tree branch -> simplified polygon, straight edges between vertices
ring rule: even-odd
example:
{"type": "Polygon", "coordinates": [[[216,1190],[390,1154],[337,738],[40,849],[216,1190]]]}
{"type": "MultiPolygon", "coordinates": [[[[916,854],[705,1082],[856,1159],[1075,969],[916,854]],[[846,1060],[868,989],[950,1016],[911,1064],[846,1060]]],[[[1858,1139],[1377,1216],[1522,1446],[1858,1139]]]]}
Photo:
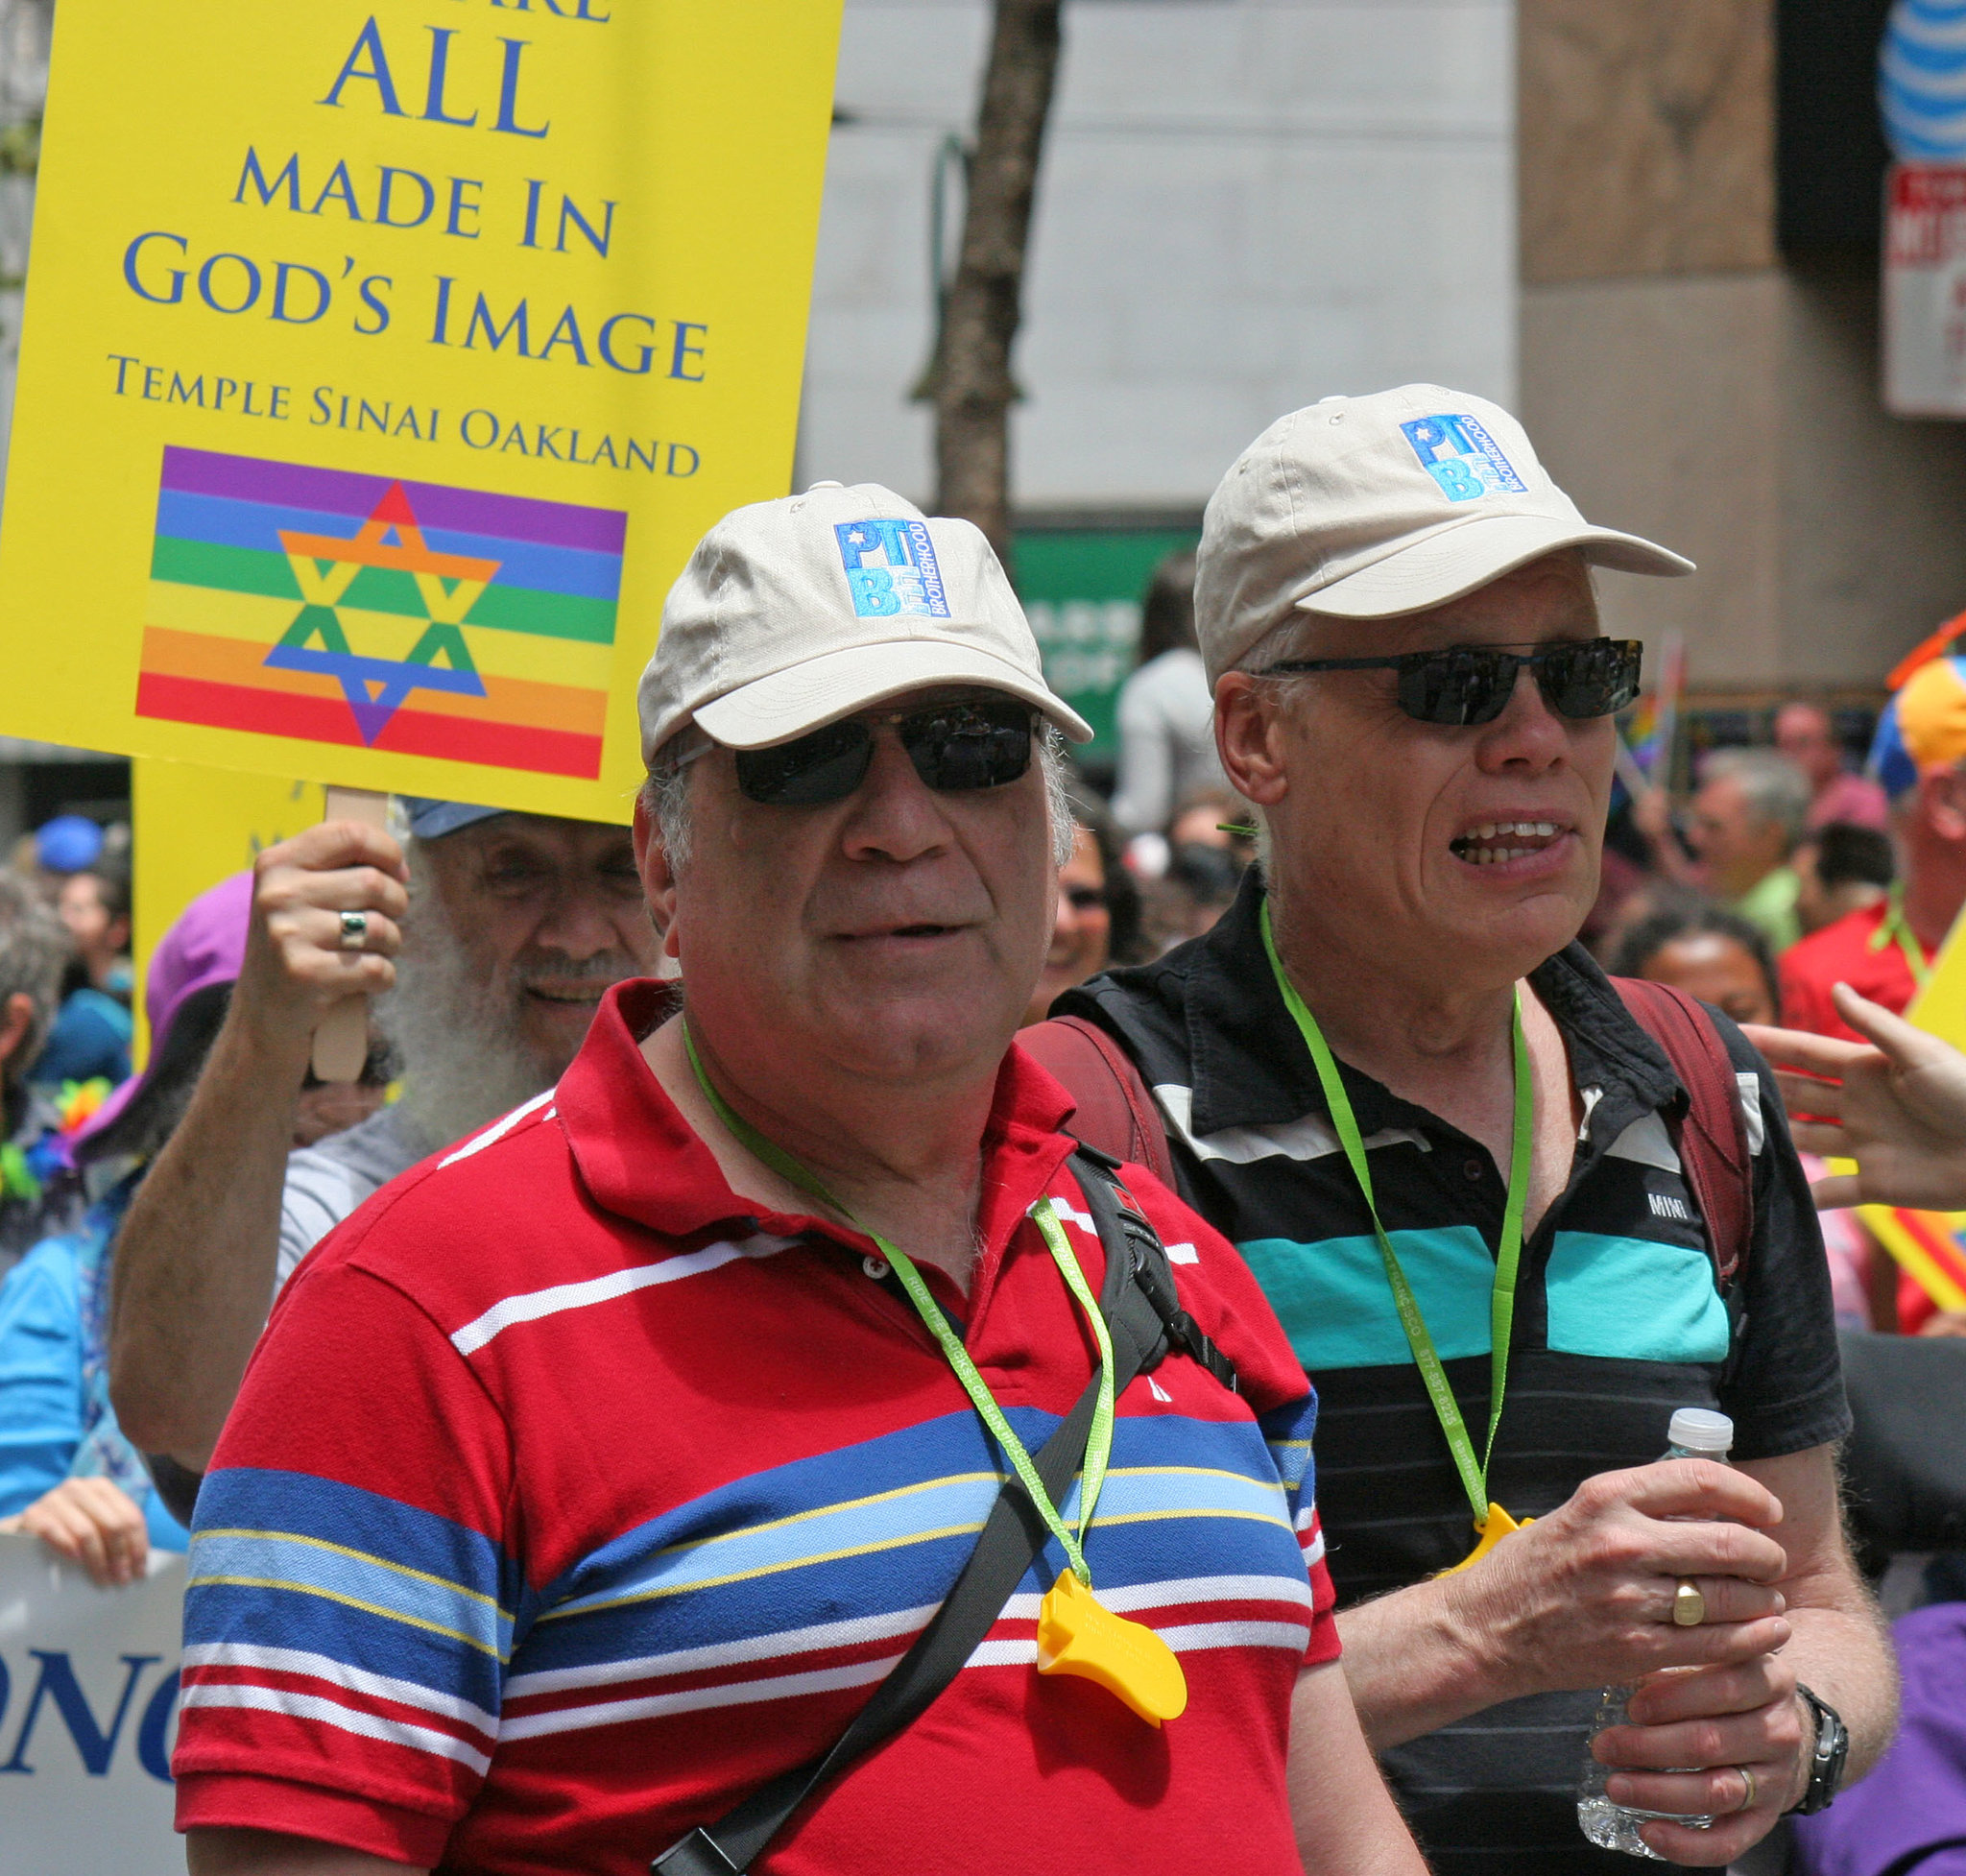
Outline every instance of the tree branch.
{"type": "Polygon", "coordinates": [[[944,312],[936,382],[938,513],[969,518],[984,532],[1007,566],[1010,560],[1008,412],[1015,394],[1009,359],[1021,318],[1021,289],[1032,206],[1060,50],[1062,0],[996,0],[993,41],[984,82],[960,253],[944,312]]]}

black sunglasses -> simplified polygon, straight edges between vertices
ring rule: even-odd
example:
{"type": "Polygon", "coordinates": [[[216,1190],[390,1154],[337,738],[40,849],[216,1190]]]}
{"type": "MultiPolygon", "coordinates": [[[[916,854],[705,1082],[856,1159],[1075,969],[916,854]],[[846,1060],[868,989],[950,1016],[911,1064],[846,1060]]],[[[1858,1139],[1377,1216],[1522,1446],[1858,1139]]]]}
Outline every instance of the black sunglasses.
{"type": "Polygon", "coordinates": [[[924,785],[940,792],[956,792],[996,787],[1019,779],[1031,762],[1034,712],[1028,705],[1007,700],[945,703],[889,716],[849,717],[781,745],[735,753],[738,787],[750,801],[767,806],[809,806],[835,803],[851,795],[865,778],[872,761],[875,723],[894,721],[901,743],[924,785]]]}
{"type": "Polygon", "coordinates": [[[1641,641],[1600,638],[1552,644],[1523,654],[1491,646],[1463,646],[1394,657],[1289,661],[1270,666],[1262,675],[1289,675],[1338,670],[1390,669],[1398,673],[1397,701],[1406,716],[1430,724],[1467,727],[1491,722],[1502,713],[1514,689],[1521,666],[1529,666],[1549,708],[1568,718],[1586,719],[1612,714],[1628,707],[1638,695],[1642,649],[1641,641]]]}

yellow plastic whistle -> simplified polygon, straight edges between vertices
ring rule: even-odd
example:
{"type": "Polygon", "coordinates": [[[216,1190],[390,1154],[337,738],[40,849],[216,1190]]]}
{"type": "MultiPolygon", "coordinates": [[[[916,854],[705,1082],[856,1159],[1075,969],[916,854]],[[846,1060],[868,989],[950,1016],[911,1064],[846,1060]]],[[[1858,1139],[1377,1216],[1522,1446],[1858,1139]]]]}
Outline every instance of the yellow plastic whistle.
{"type": "Polygon", "coordinates": [[[1109,1612],[1067,1567],[1042,1601],[1038,1628],[1038,1667],[1040,1673],[1067,1673],[1086,1677],[1103,1687],[1148,1722],[1157,1727],[1184,1712],[1188,1695],[1179,1659],[1153,1629],[1109,1612]]]}
{"type": "Polygon", "coordinates": [[[1491,1502],[1486,1518],[1477,1525],[1478,1541],[1473,1551],[1462,1561],[1435,1574],[1442,1575],[1452,1575],[1468,1569],[1484,1558],[1507,1536],[1532,1523],[1534,1519],[1525,1519],[1518,1523],[1498,1504],[1491,1502]]]}

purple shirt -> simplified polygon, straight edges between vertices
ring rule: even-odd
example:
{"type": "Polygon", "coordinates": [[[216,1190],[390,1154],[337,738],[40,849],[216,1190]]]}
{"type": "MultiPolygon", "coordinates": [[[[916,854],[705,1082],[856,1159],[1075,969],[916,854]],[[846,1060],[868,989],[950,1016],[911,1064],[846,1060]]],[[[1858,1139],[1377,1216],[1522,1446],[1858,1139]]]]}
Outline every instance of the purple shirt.
{"type": "Polygon", "coordinates": [[[1913,1611],[1892,1627],[1903,1677],[1902,1722],[1897,1739],[1870,1775],[1839,1795],[1827,1811],[1796,1821],[1799,1876],[1884,1876],[1885,1871],[1919,1876],[1957,1876],[1966,1869],[1966,1602],[1945,1602],[1913,1611]]]}

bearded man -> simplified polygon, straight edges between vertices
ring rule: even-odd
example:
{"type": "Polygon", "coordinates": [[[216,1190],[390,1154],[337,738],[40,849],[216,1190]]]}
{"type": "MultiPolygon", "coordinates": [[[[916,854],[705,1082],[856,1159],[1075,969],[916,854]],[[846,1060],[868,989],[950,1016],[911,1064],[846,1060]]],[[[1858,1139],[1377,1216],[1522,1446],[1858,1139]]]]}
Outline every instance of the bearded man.
{"type": "Polygon", "coordinates": [[[628,829],[411,798],[406,847],[379,829],[329,822],[263,852],[255,864],[252,934],[233,1002],[189,1111],[134,1201],[120,1238],[110,1346],[111,1394],[127,1435],[159,1460],[158,1482],[185,1512],[277,1288],[317,1241],[392,1177],[552,1084],[575,1054],[608,986],[651,969],[656,956],[628,829]],[[379,1039],[365,1075],[382,1077],[393,1047],[404,1096],[359,1125],[289,1156],[296,1104],[308,1084],[312,1036],[329,1007],[353,994],[377,995],[379,1039]]]}

